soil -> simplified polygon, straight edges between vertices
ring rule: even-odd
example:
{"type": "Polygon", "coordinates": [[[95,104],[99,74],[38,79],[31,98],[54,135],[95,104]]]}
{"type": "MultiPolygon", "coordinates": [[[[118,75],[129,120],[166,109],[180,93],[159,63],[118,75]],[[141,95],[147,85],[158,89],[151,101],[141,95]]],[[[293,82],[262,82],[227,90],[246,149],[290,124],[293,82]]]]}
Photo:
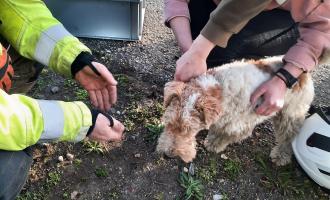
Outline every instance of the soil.
{"type": "MultiPolygon", "coordinates": [[[[190,166],[176,159],[166,159],[155,152],[156,140],[148,128],[148,124],[158,124],[161,117],[162,111],[163,86],[166,82],[173,79],[176,59],[181,56],[171,31],[162,24],[162,0],[147,1],[143,40],[136,42],[129,42],[91,39],[81,39],[84,43],[92,49],[98,60],[106,65],[119,81],[118,92],[118,103],[111,111],[112,115],[124,122],[127,128],[123,142],[102,144],[100,148],[104,153],[99,153],[95,150],[88,153],[88,145],[82,142],[74,144],[70,143],[40,144],[34,147],[34,162],[26,185],[19,199],[128,199],[183,199],[185,190],[178,181],[179,173],[190,166]],[[66,158],[67,153],[74,154],[73,162],[66,158]],[[59,156],[65,157],[63,162],[58,161],[59,156]]],[[[200,180],[205,189],[204,199],[213,199],[213,195],[222,195],[223,199],[330,199],[329,195],[308,179],[295,160],[290,166],[280,168],[273,165],[268,157],[270,150],[274,144],[273,132],[271,123],[267,122],[258,126],[254,131],[253,136],[240,144],[231,145],[221,154],[211,154],[199,145],[197,158],[193,161],[195,172],[194,178],[200,180]],[[231,168],[227,167],[233,162],[238,164],[231,168]]],[[[82,100],[88,103],[88,98],[75,83],[57,75],[46,69],[42,74],[37,84],[29,94],[35,98],[65,100],[82,100]],[[52,92],[53,87],[58,87],[59,91],[52,92]]],[[[322,66],[314,74],[316,89],[316,98],[315,103],[330,106],[329,78],[330,74],[329,66],[322,66]]],[[[205,133],[201,133],[198,140],[202,143],[205,133]]]]}

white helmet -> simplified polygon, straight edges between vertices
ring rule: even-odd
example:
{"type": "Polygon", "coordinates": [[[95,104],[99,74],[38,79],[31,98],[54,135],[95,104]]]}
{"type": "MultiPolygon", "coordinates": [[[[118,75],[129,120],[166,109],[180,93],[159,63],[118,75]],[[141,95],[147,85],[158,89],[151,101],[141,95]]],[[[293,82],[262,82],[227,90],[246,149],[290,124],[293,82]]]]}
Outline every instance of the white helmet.
{"type": "Polygon", "coordinates": [[[327,109],[313,108],[311,114],[305,121],[299,133],[292,142],[292,146],[294,154],[298,162],[303,169],[316,183],[325,188],[330,189],[330,108],[327,109]]]}

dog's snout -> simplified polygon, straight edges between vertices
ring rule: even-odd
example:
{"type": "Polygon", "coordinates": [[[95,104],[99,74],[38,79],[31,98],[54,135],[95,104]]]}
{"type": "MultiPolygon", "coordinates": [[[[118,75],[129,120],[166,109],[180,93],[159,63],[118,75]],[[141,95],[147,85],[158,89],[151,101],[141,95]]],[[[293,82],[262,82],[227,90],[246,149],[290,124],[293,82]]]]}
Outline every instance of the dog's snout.
{"type": "Polygon", "coordinates": [[[169,151],[165,151],[164,154],[164,158],[167,159],[171,159],[177,156],[175,155],[174,154],[172,150],[167,150],[169,151]]]}
{"type": "Polygon", "coordinates": [[[167,160],[174,159],[175,156],[173,155],[169,155],[165,153],[163,154],[163,158],[167,160]]]}

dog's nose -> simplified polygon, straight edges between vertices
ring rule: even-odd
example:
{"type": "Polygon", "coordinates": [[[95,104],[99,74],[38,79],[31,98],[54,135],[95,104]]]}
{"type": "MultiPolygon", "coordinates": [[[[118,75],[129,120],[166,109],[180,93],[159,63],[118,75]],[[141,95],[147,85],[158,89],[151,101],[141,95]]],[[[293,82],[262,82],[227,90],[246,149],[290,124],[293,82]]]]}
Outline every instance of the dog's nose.
{"type": "Polygon", "coordinates": [[[174,159],[174,156],[170,156],[166,154],[163,154],[163,158],[167,160],[174,159]]]}
{"type": "Polygon", "coordinates": [[[163,155],[165,159],[172,159],[176,157],[176,155],[174,155],[172,151],[166,151],[166,153],[165,151],[163,155]]]}

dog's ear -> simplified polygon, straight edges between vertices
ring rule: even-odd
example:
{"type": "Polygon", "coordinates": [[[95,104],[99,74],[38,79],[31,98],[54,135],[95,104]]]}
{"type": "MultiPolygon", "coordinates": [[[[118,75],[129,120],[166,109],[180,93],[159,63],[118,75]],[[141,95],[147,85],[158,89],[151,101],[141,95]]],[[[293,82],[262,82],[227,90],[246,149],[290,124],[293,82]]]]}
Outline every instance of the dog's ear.
{"type": "Polygon", "coordinates": [[[164,104],[165,108],[167,107],[174,98],[180,98],[180,96],[185,86],[185,83],[183,82],[176,81],[172,81],[167,83],[166,84],[164,90],[164,104]]]}
{"type": "Polygon", "coordinates": [[[217,85],[218,86],[211,87],[206,90],[204,94],[205,95],[200,96],[198,100],[195,105],[196,110],[200,113],[200,117],[203,122],[208,126],[209,126],[215,122],[218,118],[221,111],[221,88],[217,85]]]}

